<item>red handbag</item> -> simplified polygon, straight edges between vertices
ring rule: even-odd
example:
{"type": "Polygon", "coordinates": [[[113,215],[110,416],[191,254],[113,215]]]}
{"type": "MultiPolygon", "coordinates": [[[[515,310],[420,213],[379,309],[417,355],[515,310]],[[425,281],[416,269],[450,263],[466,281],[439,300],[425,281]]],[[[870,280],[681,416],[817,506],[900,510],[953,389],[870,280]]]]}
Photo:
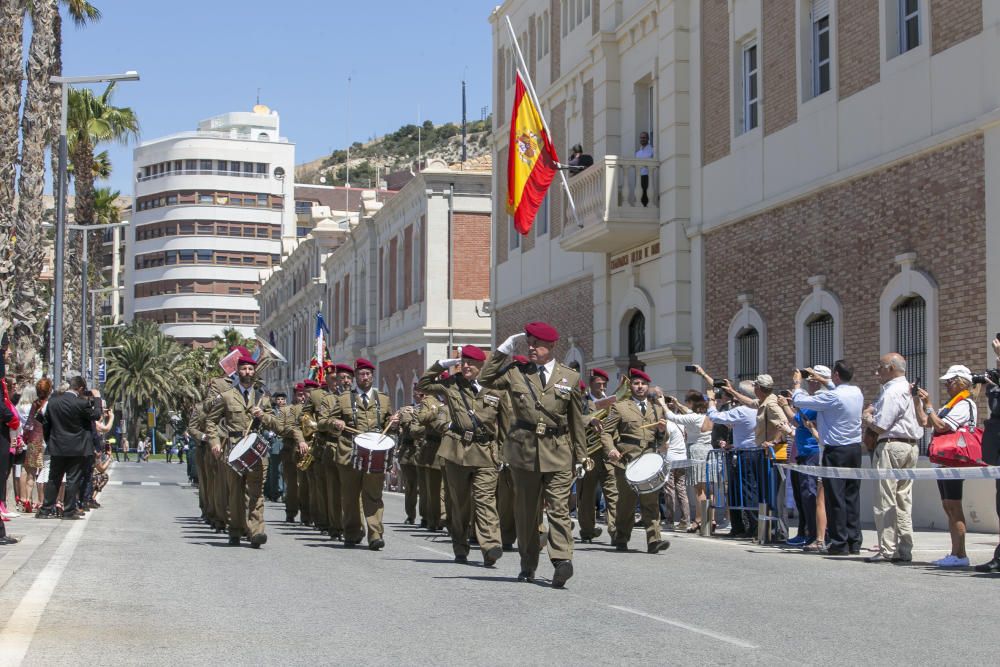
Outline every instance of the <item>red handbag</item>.
{"type": "Polygon", "coordinates": [[[982,449],[983,429],[963,427],[954,432],[934,436],[931,440],[928,453],[931,462],[947,467],[979,467],[988,465],[983,459],[982,449]]]}

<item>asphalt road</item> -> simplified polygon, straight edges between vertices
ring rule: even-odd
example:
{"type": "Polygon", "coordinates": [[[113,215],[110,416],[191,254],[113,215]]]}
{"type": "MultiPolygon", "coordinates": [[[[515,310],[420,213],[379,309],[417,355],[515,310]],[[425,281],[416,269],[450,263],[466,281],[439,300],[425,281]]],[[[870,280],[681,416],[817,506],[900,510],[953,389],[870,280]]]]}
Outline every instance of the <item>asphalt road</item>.
{"type": "MultiPolygon", "coordinates": [[[[262,549],[236,548],[198,522],[195,490],[183,486],[183,465],[117,464],[101,508],[77,523],[19,518],[7,526],[25,541],[0,553],[0,664],[316,664],[437,665],[687,663],[720,664],[811,664],[832,661],[853,664],[995,664],[999,577],[966,571],[939,571],[927,566],[947,536],[919,537],[914,565],[869,565],[856,558],[827,558],[778,549],[682,535],[665,554],[615,553],[607,543],[577,546],[576,575],[562,591],[547,586],[551,568],[543,557],[536,584],[517,583],[518,557],[508,552],[493,569],[482,568],[477,550],[467,566],[453,563],[448,539],[402,524],[402,498],[386,494],[387,549],[376,553],[363,548],[348,550],[309,529],[283,523],[282,507],[267,505],[269,543],[262,549]]],[[[970,535],[974,563],[988,559],[996,538],[970,535]]],[[[637,531],[631,546],[643,546],[637,531]]]]}

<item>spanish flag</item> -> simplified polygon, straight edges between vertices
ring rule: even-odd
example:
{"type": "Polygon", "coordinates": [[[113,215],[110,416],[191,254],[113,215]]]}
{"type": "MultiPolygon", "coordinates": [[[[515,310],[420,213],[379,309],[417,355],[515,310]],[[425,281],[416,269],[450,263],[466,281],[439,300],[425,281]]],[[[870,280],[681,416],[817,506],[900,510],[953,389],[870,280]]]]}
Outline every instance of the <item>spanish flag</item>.
{"type": "Polygon", "coordinates": [[[555,175],[558,157],[545,129],[539,112],[533,103],[518,72],[516,76],[515,93],[510,130],[510,143],[508,153],[507,178],[508,182],[507,209],[514,219],[515,229],[524,236],[530,231],[536,214],[555,175]]]}

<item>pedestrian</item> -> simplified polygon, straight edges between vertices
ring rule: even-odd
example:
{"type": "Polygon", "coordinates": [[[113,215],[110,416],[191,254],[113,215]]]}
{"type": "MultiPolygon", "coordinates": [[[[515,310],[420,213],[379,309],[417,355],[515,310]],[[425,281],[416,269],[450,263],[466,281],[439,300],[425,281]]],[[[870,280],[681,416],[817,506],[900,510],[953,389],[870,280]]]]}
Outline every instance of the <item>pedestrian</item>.
{"type": "MultiPolygon", "coordinates": [[[[989,465],[1000,465],[1000,335],[991,342],[996,366],[984,373],[983,379],[986,386],[986,394],[989,411],[989,416],[984,423],[983,444],[982,448],[984,461],[989,465]]],[[[995,549],[992,559],[985,563],[975,566],[975,571],[983,573],[993,573],[1000,572],[1000,545],[995,549]]],[[[1000,519],[1000,478],[995,482],[995,503],[997,515],[1000,519]]]]}
{"type": "Polygon", "coordinates": [[[64,510],[63,519],[77,519],[82,517],[78,502],[82,481],[81,476],[88,453],[93,452],[94,442],[93,423],[101,417],[100,400],[85,395],[88,391],[83,377],[75,376],[70,380],[68,390],[50,397],[41,413],[45,436],[51,456],[49,482],[46,486],[45,501],[36,516],[40,518],[50,518],[55,516],[57,498],[60,487],[65,476],[64,510]]]}
{"type": "MultiPolygon", "coordinates": [[[[688,467],[682,466],[670,469],[664,489],[663,498],[675,531],[686,532],[690,525],[690,505],[687,492],[688,480],[688,467]]],[[[671,419],[665,422],[664,438],[666,447],[665,458],[668,463],[681,464],[688,460],[686,437],[683,428],[671,419]]],[[[662,391],[658,386],[649,391],[650,399],[662,409],[665,415],[667,408],[662,391]]]]}
{"type": "MultiPolygon", "coordinates": [[[[644,131],[639,134],[639,147],[635,152],[635,158],[649,160],[654,159],[654,151],[653,146],[650,142],[649,133],[644,131]]],[[[648,194],[649,182],[649,172],[648,167],[644,166],[640,168],[641,205],[647,208],[649,200],[648,194]]]]}
{"type": "Polygon", "coordinates": [[[121,448],[123,455],[123,462],[130,462],[129,454],[130,450],[130,445],[127,436],[123,431],[121,444],[121,448]]]}
{"type": "Polygon", "coordinates": [[[141,463],[145,461],[145,453],[147,445],[147,438],[143,435],[138,442],[136,448],[136,460],[141,463]]]}
{"type": "MultiPolygon", "coordinates": [[[[919,454],[919,443],[924,431],[917,420],[912,394],[915,388],[906,378],[907,361],[899,353],[889,353],[880,358],[875,374],[883,386],[876,402],[865,410],[862,421],[863,427],[873,434],[875,468],[885,471],[915,468],[919,454]]],[[[883,479],[878,481],[874,509],[874,519],[879,542],[879,552],[865,560],[870,563],[907,562],[912,560],[913,541],[911,512],[912,508],[912,480],[883,479]]]]}
{"type": "Polygon", "coordinates": [[[28,387],[22,392],[19,404],[19,413],[25,400],[30,401],[28,411],[21,420],[22,436],[27,447],[23,476],[25,483],[22,492],[23,511],[29,513],[35,511],[42,503],[44,492],[43,486],[39,481],[39,477],[45,464],[45,446],[42,425],[35,417],[51,391],[51,381],[47,378],[41,378],[34,387],[28,387]]]}
{"type": "MultiPolygon", "coordinates": [[[[757,410],[734,400],[725,411],[716,408],[716,400],[713,395],[708,402],[707,417],[716,425],[729,426],[732,430],[732,441],[725,446],[730,474],[727,492],[727,500],[730,510],[730,530],[728,537],[733,539],[752,538],[756,536],[756,512],[758,493],[757,474],[752,464],[756,459],[756,442],[757,410]],[[744,507],[753,509],[745,512],[744,507]]],[[[752,382],[746,380],[739,383],[738,391],[744,399],[753,399],[754,387],[752,382]]],[[[726,379],[723,389],[729,398],[735,398],[737,392],[726,379]]],[[[714,386],[714,380],[702,371],[702,376],[710,386],[714,386]]]]}
{"type": "MultiPolygon", "coordinates": [[[[950,434],[963,428],[974,429],[977,422],[977,407],[971,392],[973,377],[971,372],[965,365],[952,365],[940,379],[945,385],[949,400],[937,413],[932,406],[926,389],[918,388],[913,398],[918,422],[922,428],[932,428],[934,435],[950,434]]],[[[937,480],[943,508],[948,518],[952,546],[949,554],[933,562],[937,567],[967,567],[970,563],[965,547],[966,524],[962,505],[963,489],[963,480],[937,480]]]]}
{"type": "Polygon", "coordinates": [[[165,460],[166,463],[172,463],[172,459],[177,453],[177,449],[176,440],[171,442],[167,449],[165,460]]]}
{"type": "MultiPolygon", "coordinates": [[[[713,423],[706,416],[708,405],[706,397],[700,391],[693,390],[688,391],[682,404],[673,396],[666,396],[666,419],[684,428],[690,459],[696,463],[690,471],[696,496],[695,513],[695,521],[686,531],[694,534],[699,531],[703,522],[710,519],[702,515],[702,508],[706,500],[706,468],[709,452],[713,449],[712,440],[713,423]]],[[[712,531],[716,526],[712,520],[712,531]]]]}
{"type": "Polygon", "coordinates": [[[568,165],[571,177],[576,175],[595,163],[592,156],[583,152],[582,144],[577,143],[571,149],[571,153],[568,165]]]}
{"type": "Polygon", "coordinates": [[[13,459],[10,438],[10,428],[16,428],[20,425],[11,426],[18,417],[13,405],[6,398],[7,393],[6,380],[6,361],[9,354],[8,345],[9,335],[5,334],[0,345],[0,383],[3,383],[3,400],[0,400],[0,546],[16,544],[18,539],[7,535],[5,523],[9,521],[6,510],[6,497],[7,479],[13,459]]]}
{"type": "MultiPolygon", "coordinates": [[[[816,423],[818,413],[814,410],[794,406],[789,398],[780,395],[778,401],[790,423],[794,426],[795,464],[817,466],[820,462],[819,432],[816,423]]],[[[792,471],[791,478],[793,495],[799,520],[798,535],[785,541],[789,546],[802,547],[814,544],[817,540],[817,477],[792,471]]],[[[824,365],[816,365],[806,379],[809,393],[813,395],[826,390],[826,382],[831,381],[832,371],[824,365]]]]}

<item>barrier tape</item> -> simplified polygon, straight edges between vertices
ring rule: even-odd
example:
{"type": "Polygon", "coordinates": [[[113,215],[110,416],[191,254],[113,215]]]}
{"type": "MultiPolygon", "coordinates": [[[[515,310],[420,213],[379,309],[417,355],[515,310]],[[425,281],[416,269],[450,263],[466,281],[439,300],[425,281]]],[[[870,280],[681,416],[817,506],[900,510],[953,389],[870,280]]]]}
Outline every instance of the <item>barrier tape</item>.
{"type": "Polygon", "coordinates": [[[955,480],[978,479],[1000,479],[1000,466],[952,468],[913,468],[903,469],[851,468],[816,466],[793,464],[778,464],[787,470],[813,476],[834,479],[871,480],[955,480]]]}

